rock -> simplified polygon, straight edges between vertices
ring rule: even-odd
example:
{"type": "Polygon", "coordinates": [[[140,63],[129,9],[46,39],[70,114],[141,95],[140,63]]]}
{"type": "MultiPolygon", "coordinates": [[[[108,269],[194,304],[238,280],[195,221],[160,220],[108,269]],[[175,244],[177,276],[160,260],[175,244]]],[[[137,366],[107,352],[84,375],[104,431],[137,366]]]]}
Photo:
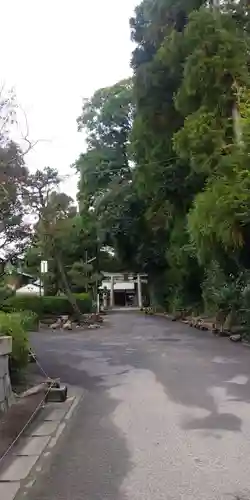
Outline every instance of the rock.
{"type": "Polygon", "coordinates": [[[65,324],[64,322],[63,329],[66,330],[72,330],[72,323],[69,319],[65,324]]]}
{"type": "Polygon", "coordinates": [[[197,322],[198,324],[199,319],[198,317],[194,317],[194,316],[190,319],[189,324],[189,326],[192,327],[196,328],[197,326],[197,322]]]}
{"type": "Polygon", "coordinates": [[[88,319],[92,322],[95,323],[103,323],[103,319],[100,314],[92,313],[94,314],[90,315],[88,319]]]}
{"type": "Polygon", "coordinates": [[[69,316],[68,315],[64,315],[60,318],[62,322],[67,322],[69,320],[69,316]]]}
{"type": "Polygon", "coordinates": [[[230,340],[233,342],[241,342],[242,339],[241,334],[235,334],[230,336],[230,340]]]}
{"type": "Polygon", "coordinates": [[[50,325],[49,328],[54,330],[59,329],[60,329],[62,325],[61,320],[59,321],[61,322],[57,321],[57,322],[50,325]]]}
{"type": "Polygon", "coordinates": [[[149,307],[145,309],[145,314],[153,315],[153,309],[150,307],[149,307]]]}
{"type": "Polygon", "coordinates": [[[222,337],[229,337],[231,336],[231,332],[227,331],[229,330],[224,330],[223,328],[223,330],[219,332],[219,336],[222,337]]]}

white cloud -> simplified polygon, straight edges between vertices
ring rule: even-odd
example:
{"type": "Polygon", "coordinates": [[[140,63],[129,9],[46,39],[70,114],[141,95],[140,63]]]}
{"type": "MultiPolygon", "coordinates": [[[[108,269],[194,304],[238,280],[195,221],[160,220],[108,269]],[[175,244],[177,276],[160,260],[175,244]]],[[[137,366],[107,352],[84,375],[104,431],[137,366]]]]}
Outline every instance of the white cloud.
{"type": "MultiPolygon", "coordinates": [[[[6,86],[14,86],[19,100],[27,115],[31,138],[43,140],[29,156],[28,163],[31,167],[41,167],[48,165],[58,168],[62,174],[71,174],[69,167],[84,148],[84,138],[76,130],[76,118],[80,114],[82,97],[90,96],[96,89],[113,83],[129,75],[130,71],[129,65],[132,47],[130,39],[129,19],[138,1],[132,0],[1,0],[1,16],[2,20],[0,34],[1,50],[1,72],[0,79],[6,82],[6,86]]],[[[74,194],[76,181],[71,178],[65,183],[68,194],[74,194]]]]}

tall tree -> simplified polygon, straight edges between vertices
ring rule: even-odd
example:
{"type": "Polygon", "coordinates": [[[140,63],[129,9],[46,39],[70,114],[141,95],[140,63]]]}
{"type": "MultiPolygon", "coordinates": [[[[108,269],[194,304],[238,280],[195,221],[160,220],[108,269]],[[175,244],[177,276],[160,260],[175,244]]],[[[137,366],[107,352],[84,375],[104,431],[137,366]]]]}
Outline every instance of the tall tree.
{"type": "Polygon", "coordinates": [[[248,150],[248,98],[244,98],[244,113],[241,109],[242,93],[246,96],[249,88],[249,4],[243,1],[161,0],[143,0],[137,8],[131,23],[132,40],[137,44],[132,57],[134,75],[126,98],[127,107],[120,106],[121,82],[111,88],[98,91],[91,99],[85,102],[79,124],[87,132],[87,152],[80,157],[76,164],[81,174],[80,193],[82,216],[92,216],[97,234],[102,235],[101,241],[113,246],[124,264],[131,269],[148,272],[151,291],[157,291],[156,301],[164,301],[183,307],[202,300],[202,281],[208,283],[208,270],[217,269],[217,264],[223,267],[222,277],[248,263],[244,250],[248,244],[248,172],[247,168],[248,150]],[[125,132],[121,135],[121,108],[124,112],[122,123],[126,123],[125,132]],[[233,191],[235,182],[238,188],[233,191]],[[235,252],[237,245],[241,250],[235,252]]]}
{"type": "Polygon", "coordinates": [[[87,107],[84,106],[83,115],[78,121],[84,129],[87,136],[88,151],[80,157],[76,164],[81,176],[79,196],[82,217],[93,217],[98,241],[100,247],[107,244],[113,247],[121,263],[122,269],[138,272],[153,270],[162,258],[160,249],[153,245],[155,237],[145,216],[146,206],[145,202],[139,195],[134,182],[136,170],[130,148],[132,143],[130,137],[133,121],[134,107],[132,89],[132,81],[118,82],[118,84],[110,88],[98,91],[87,103],[87,107]],[[151,239],[152,244],[148,244],[151,239]]]}
{"type": "Polygon", "coordinates": [[[76,215],[76,208],[72,202],[74,201],[65,194],[58,192],[58,187],[60,183],[60,178],[57,170],[47,167],[43,171],[37,170],[34,174],[30,175],[29,184],[26,190],[26,203],[33,211],[34,216],[37,218],[35,239],[34,242],[37,246],[39,253],[44,260],[53,260],[57,274],[63,289],[67,296],[77,316],[81,319],[81,314],[74,296],[71,290],[63,260],[63,252],[73,226],[73,220],[76,215]]]}
{"type": "MultiPolygon", "coordinates": [[[[186,213],[192,202],[194,193],[199,192],[204,183],[204,176],[193,175],[187,158],[181,158],[174,148],[173,136],[183,126],[184,120],[182,113],[177,109],[175,102],[175,96],[182,81],[183,75],[183,64],[185,60],[184,30],[188,22],[189,13],[204,3],[203,1],[174,2],[170,0],[160,0],[153,2],[144,0],[136,10],[136,16],[131,20],[132,36],[137,45],[132,58],[135,86],[134,90],[136,109],[132,135],[132,144],[135,162],[137,166],[135,181],[136,188],[146,205],[145,217],[150,225],[154,235],[155,247],[161,251],[161,266],[153,266],[149,272],[152,280],[156,282],[159,291],[158,277],[164,276],[162,286],[162,295],[179,292],[179,284],[182,279],[182,274],[177,277],[177,269],[173,260],[170,256],[175,254],[182,239],[182,233],[178,239],[171,237],[172,232],[181,227],[187,240],[183,248],[188,255],[184,259],[193,261],[193,256],[188,245],[188,236],[185,230],[186,213]],[[174,276],[178,283],[170,283],[174,276]]],[[[190,273],[197,273],[197,266],[188,266],[190,273]]]]}
{"type": "Polygon", "coordinates": [[[12,129],[16,120],[16,111],[17,107],[15,97],[12,91],[6,93],[3,87],[0,91],[0,255],[1,269],[0,274],[4,274],[5,266],[8,261],[16,259],[26,246],[30,238],[31,233],[29,220],[25,217],[26,213],[24,199],[24,189],[27,184],[29,174],[24,161],[25,155],[33,145],[28,139],[28,136],[24,137],[24,142],[28,143],[28,146],[22,150],[12,139],[12,129]]]}
{"type": "Polygon", "coordinates": [[[107,187],[112,183],[120,182],[131,178],[131,168],[129,158],[129,138],[132,122],[133,115],[132,92],[132,80],[123,80],[112,87],[101,89],[95,93],[91,99],[84,99],[82,112],[77,121],[79,130],[85,129],[87,136],[87,152],[82,154],[76,162],[76,167],[80,173],[80,203],[89,207],[94,205],[107,191],[107,187]]]}
{"type": "Polygon", "coordinates": [[[198,265],[196,255],[197,248],[200,262],[209,264],[201,258],[201,245],[208,256],[208,247],[212,258],[219,259],[227,270],[236,266],[232,261],[233,256],[222,247],[222,240],[234,242],[243,236],[233,215],[240,199],[243,204],[247,191],[248,174],[245,170],[241,140],[242,132],[239,111],[239,95],[242,89],[249,88],[249,39],[248,32],[249,6],[244,2],[219,2],[158,0],[154,2],[144,0],[136,10],[136,17],[131,20],[132,36],[137,45],[132,58],[134,73],[136,110],[132,136],[134,159],[137,166],[135,181],[138,191],[147,204],[146,216],[155,230],[160,229],[159,235],[165,234],[165,264],[168,293],[173,303],[176,293],[178,298],[190,296],[190,289],[197,287],[196,299],[201,292],[199,282],[202,278],[203,272],[198,265]],[[228,192],[237,179],[238,193],[228,192]],[[218,195],[224,193],[221,211],[218,195]],[[189,233],[185,229],[189,212],[189,233]],[[211,237],[208,246],[208,233],[211,237]],[[220,219],[221,233],[218,225],[220,219]],[[241,151],[236,150],[241,145],[241,151]]]}

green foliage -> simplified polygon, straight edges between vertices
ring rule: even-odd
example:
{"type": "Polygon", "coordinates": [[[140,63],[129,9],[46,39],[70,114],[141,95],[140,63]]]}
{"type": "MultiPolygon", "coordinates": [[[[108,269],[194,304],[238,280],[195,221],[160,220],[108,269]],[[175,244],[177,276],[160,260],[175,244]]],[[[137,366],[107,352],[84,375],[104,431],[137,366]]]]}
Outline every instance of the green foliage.
{"type": "Polygon", "coordinates": [[[21,324],[23,327],[25,331],[34,331],[38,329],[39,325],[39,318],[37,313],[33,311],[29,310],[25,310],[17,313],[15,313],[15,316],[19,317],[20,319],[21,324]]]}
{"type": "Polygon", "coordinates": [[[101,276],[99,273],[95,272],[92,263],[88,264],[81,260],[80,262],[74,262],[72,268],[68,271],[68,275],[70,279],[72,286],[72,290],[77,293],[83,290],[90,290],[94,288],[100,282],[101,276]]]}
{"type": "Polygon", "coordinates": [[[129,163],[129,153],[128,146],[133,114],[132,93],[132,82],[130,79],[122,81],[111,87],[98,90],[91,99],[84,99],[81,116],[77,119],[79,130],[83,129],[87,130],[87,152],[81,155],[75,164],[77,169],[80,173],[80,190],[79,197],[82,208],[88,206],[93,205],[105,195],[110,184],[120,182],[131,178],[131,171],[129,163]]]}
{"type": "MultiPolygon", "coordinates": [[[[175,65],[169,76],[165,71],[166,83],[174,75],[180,79],[171,98],[176,111],[185,117],[184,122],[171,120],[171,124],[177,124],[177,131],[172,127],[171,133],[174,152],[189,165],[182,187],[191,188],[183,192],[182,201],[178,195],[172,205],[172,215],[177,209],[179,214],[185,200],[183,217],[188,221],[190,242],[181,239],[181,234],[175,224],[170,226],[170,235],[167,253],[167,262],[170,267],[167,274],[170,284],[170,302],[181,304],[192,294],[191,289],[196,290],[197,298],[203,273],[199,269],[195,255],[205,270],[212,280],[213,270],[210,264],[216,255],[221,259],[227,254],[223,263],[224,269],[231,259],[231,269],[239,273],[243,252],[236,250],[247,245],[249,231],[248,184],[249,174],[247,165],[249,122],[249,100],[247,92],[238,92],[238,87],[249,86],[248,59],[249,43],[242,28],[232,15],[232,11],[224,6],[224,12],[209,10],[206,6],[190,16],[180,36],[173,32],[166,37],[159,53],[161,62],[166,65],[171,60],[175,65]],[[233,111],[238,104],[243,122],[236,124],[233,111]],[[235,138],[239,138],[240,127],[244,146],[234,145],[235,138]],[[186,295],[186,275],[189,282],[193,284],[186,295]],[[192,267],[196,271],[197,281],[192,280],[192,267]],[[177,69],[181,61],[183,65],[183,73],[177,69]],[[175,245],[176,234],[179,235],[179,244],[175,245]],[[189,266],[193,259],[194,266],[189,266]],[[171,41],[175,40],[175,48],[171,41]]],[[[225,281],[210,290],[205,281],[203,296],[205,303],[212,301],[215,308],[220,308],[220,304],[226,303],[229,309],[235,308],[239,297],[236,277],[232,282],[225,277],[225,281]]],[[[162,171],[161,180],[167,199],[171,199],[166,190],[165,172],[166,168],[162,160],[162,171]]],[[[150,189],[154,189],[158,202],[160,198],[155,184],[150,182],[150,189]]],[[[138,100],[137,115],[142,115],[143,108],[142,103],[138,100]]],[[[154,123],[149,123],[148,118],[145,123],[151,134],[154,128],[154,123]]],[[[146,180],[151,179],[144,167],[145,160],[142,167],[146,180]]],[[[155,145],[148,144],[150,155],[154,150],[155,145]]],[[[165,119],[170,116],[169,110],[165,109],[165,119]]],[[[140,157],[142,152],[141,143],[138,139],[140,157]]],[[[164,152],[163,148],[158,148],[157,153],[164,152]]],[[[152,103],[154,88],[150,93],[152,103]]],[[[157,130],[156,141],[161,136],[157,130]]],[[[154,63],[151,71],[155,71],[154,63]]],[[[155,68],[160,77],[159,69],[155,68]]],[[[165,138],[169,132],[169,126],[165,138]]]]}
{"type": "Polygon", "coordinates": [[[201,260],[207,253],[209,247],[213,247],[217,244],[222,246],[229,252],[244,246],[250,220],[249,190],[250,186],[250,176],[245,159],[241,153],[222,160],[221,165],[225,172],[216,178],[210,179],[207,184],[205,190],[196,197],[193,207],[189,214],[188,220],[190,235],[196,246],[201,260]]]}
{"type": "Polygon", "coordinates": [[[12,296],[14,292],[13,291],[10,287],[6,286],[3,282],[2,286],[0,283],[0,304],[2,304],[5,299],[12,296]]]}
{"type": "Polygon", "coordinates": [[[241,310],[241,317],[245,332],[245,336],[249,342],[250,336],[250,283],[248,282],[242,293],[241,310]]]}
{"type": "Polygon", "coordinates": [[[27,367],[29,355],[29,344],[28,340],[27,331],[25,327],[24,319],[18,314],[7,314],[0,312],[0,335],[6,335],[12,337],[12,351],[10,357],[10,372],[12,380],[13,381],[20,377],[23,370],[27,367]]]}
{"type": "Polygon", "coordinates": [[[246,332],[250,333],[250,313],[249,290],[249,272],[245,271],[239,272],[235,275],[231,273],[227,276],[217,261],[212,261],[207,269],[205,279],[203,283],[203,296],[206,313],[211,314],[215,316],[219,313],[223,313],[225,320],[227,317],[226,326],[230,330],[237,325],[243,325],[246,332]]]}
{"type": "MultiPolygon", "coordinates": [[[[121,82],[112,87],[98,91],[84,106],[83,113],[78,122],[84,129],[87,135],[88,150],[86,154],[81,156],[76,164],[81,176],[79,197],[80,201],[82,221],[87,221],[91,215],[96,228],[96,236],[99,246],[107,245],[113,248],[118,256],[120,264],[120,269],[149,272],[152,276],[156,272],[161,275],[165,262],[164,235],[161,230],[161,245],[157,246],[155,242],[159,242],[159,235],[156,230],[152,231],[150,223],[146,214],[147,208],[145,201],[138,193],[136,184],[133,180],[134,174],[134,168],[131,162],[130,136],[132,124],[132,116],[134,108],[131,81],[127,82],[121,82]],[[109,114],[108,110],[112,110],[112,118],[109,114]]],[[[103,270],[100,261],[98,269],[103,270]]],[[[72,278],[72,270],[69,277],[72,278]]]]}
{"type": "MultiPolygon", "coordinates": [[[[43,296],[42,297],[27,295],[17,295],[5,301],[5,307],[10,307],[17,311],[31,311],[37,315],[41,319],[45,316],[73,315],[73,309],[71,304],[66,296],[53,296],[49,297],[43,296]]],[[[78,298],[77,294],[75,297],[77,304],[79,308],[82,313],[87,313],[91,312],[92,307],[92,303],[91,299],[88,294],[83,294],[78,298]]]]}
{"type": "Polygon", "coordinates": [[[218,310],[219,304],[219,296],[220,290],[224,287],[226,280],[225,274],[217,261],[211,261],[205,272],[205,277],[202,285],[203,291],[203,297],[205,309],[206,313],[214,313],[218,310]]]}
{"type": "Polygon", "coordinates": [[[0,313],[0,317],[7,321],[11,321],[19,323],[25,332],[32,331],[36,330],[39,326],[38,315],[32,311],[26,310],[22,311],[19,311],[7,313],[1,311],[0,313]]]}
{"type": "MultiPolygon", "coordinates": [[[[136,45],[132,58],[133,78],[97,92],[83,103],[82,113],[78,120],[79,129],[84,129],[87,140],[87,150],[75,163],[80,174],[79,195],[81,213],[77,223],[85,229],[84,238],[97,242],[97,246],[108,245],[113,248],[122,267],[136,272],[142,271],[148,274],[151,305],[162,305],[174,310],[192,307],[214,312],[225,307],[228,311],[236,310],[242,299],[242,277],[250,267],[249,145],[250,141],[249,8],[243,0],[238,2],[221,2],[217,8],[210,2],[203,0],[143,0],[137,8],[131,22],[132,38],[136,45]]],[[[69,257],[68,276],[72,284],[78,286],[85,278],[86,270],[79,251],[78,258],[69,257]]]]}
{"type": "Polygon", "coordinates": [[[16,112],[17,104],[15,96],[13,92],[6,92],[2,86],[0,98],[0,244],[2,271],[9,260],[15,260],[17,256],[21,253],[30,240],[31,233],[29,224],[25,223],[24,217],[25,211],[25,191],[28,181],[29,173],[24,161],[25,152],[12,140],[10,132],[16,119],[16,112]]]}
{"type": "Polygon", "coordinates": [[[232,129],[232,124],[230,119],[224,124],[222,119],[218,117],[216,111],[211,111],[203,106],[196,111],[185,118],[184,127],[177,132],[174,136],[174,146],[178,155],[185,160],[190,162],[191,167],[197,174],[204,173],[206,176],[215,170],[220,160],[221,155],[225,146],[225,140],[228,130],[226,129],[232,129]],[[204,140],[200,140],[201,136],[204,140]]]}
{"type": "Polygon", "coordinates": [[[169,266],[167,273],[168,291],[168,299],[169,307],[176,311],[181,308],[190,307],[201,303],[201,288],[200,284],[202,279],[202,271],[198,264],[194,250],[194,249],[190,243],[186,223],[186,217],[176,217],[176,218],[171,229],[171,234],[168,248],[166,252],[167,261],[169,266]]]}
{"type": "Polygon", "coordinates": [[[185,116],[190,114],[203,105],[212,110],[216,109],[221,117],[231,118],[232,100],[234,96],[234,89],[233,85],[235,81],[240,85],[246,85],[249,81],[248,69],[246,65],[248,58],[248,41],[243,31],[232,17],[231,13],[216,11],[205,7],[191,14],[185,28],[183,40],[186,52],[183,77],[181,84],[176,96],[176,106],[185,116]],[[220,102],[220,108],[217,107],[220,102]],[[223,87],[223,95],[221,92],[223,87]]]}

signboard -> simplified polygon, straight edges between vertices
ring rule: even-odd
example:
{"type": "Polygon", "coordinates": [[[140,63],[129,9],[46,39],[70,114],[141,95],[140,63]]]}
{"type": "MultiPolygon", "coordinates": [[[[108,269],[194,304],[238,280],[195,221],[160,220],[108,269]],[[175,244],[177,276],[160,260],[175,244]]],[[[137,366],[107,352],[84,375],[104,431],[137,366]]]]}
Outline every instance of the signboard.
{"type": "Polygon", "coordinates": [[[41,261],[40,268],[40,270],[41,274],[44,274],[48,272],[48,261],[41,261]]]}

